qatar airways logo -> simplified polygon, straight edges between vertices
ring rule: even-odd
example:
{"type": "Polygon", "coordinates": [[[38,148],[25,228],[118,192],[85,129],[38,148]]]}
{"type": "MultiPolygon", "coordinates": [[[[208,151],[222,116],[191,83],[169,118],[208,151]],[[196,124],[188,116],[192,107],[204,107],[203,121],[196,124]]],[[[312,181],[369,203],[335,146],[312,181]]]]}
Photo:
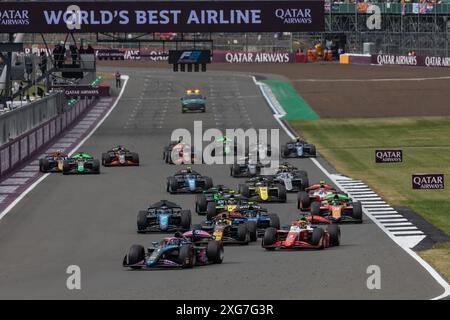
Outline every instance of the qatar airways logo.
{"type": "Polygon", "coordinates": [[[0,25],[8,26],[19,25],[29,25],[30,23],[29,15],[29,11],[27,10],[0,10],[0,25]]]}
{"type": "Polygon", "coordinates": [[[444,189],[445,185],[444,184],[444,174],[416,174],[412,175],[412,185],[413,189],[444,189]]]}
{"type": "Polygon", "coordinates": [[[277,18],[282,20],[284,24],[311,24],[312,22],[311,9],[305,8],[307,9],[297,9],[299,8],[284,9],[280,8],[275,10],[275,15],[277,18]]]}

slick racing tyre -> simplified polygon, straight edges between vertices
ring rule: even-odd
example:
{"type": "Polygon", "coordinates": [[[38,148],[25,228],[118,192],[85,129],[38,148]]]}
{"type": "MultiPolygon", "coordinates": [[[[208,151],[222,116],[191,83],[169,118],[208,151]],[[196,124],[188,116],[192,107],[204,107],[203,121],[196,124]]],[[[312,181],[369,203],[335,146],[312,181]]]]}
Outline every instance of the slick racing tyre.
{"type": "MultiPolygon", "coordinates": [[[[127,264],[130,265],[136,264],[142,262],[145,258],[145,250],[143,246],[139,245],[132,245],[129,250],[127,256],[127,264]]],[[[143,267],[137,266],[133,266],[130,268],[135,269],[140,269],[143,267]]]]}
{"type": "Polygon", "coordinates": [[[280,229],[280,219],[278,215],[276,214],[269,214],[270,220],[270,227],[275,229],[278,230],[280,229]]]}
{"type": "Polygon", "coordinates": [[[215,202],[208,202],[206,212],[208,222],[209,221],[213,219],[216,216],[217,212],[215,204],[215,202]]]}
{"type": "Polygon", "coordinates": [[[353,207],[352,216],[353,218],[362,222],[363,217],[362,216],[362,207],[360,202],[358,201],[353,203],[353,207]]]}
{"type": "Polygon", "coordinates": [[[145,232],[148,226],[147,213],[147,211],[141,210],[143,211],[139,211],[137,218],[137,232],[140,233],[145,232]]]}
{"type": "Polygon", "coordinates": [[[247,228],[248,232],[249,230],[250,236],[250,241],[257,241],[257,225],[255,221],[248,221],[246,222],[247,228]]]}
{"type": "Polygon", "coordinates": [[[212,263],[221,264],[223,260],[224,254],[224,250],[223,245],[221,242],[217,241],[209,241],[207,246],[207,250],[206,254],[207,254],[208,261],[212,263]]]}
{"type": "Polygon", "coordinates": [[[311,208],[310,211],[312,215],[320,215],[321,211],[320,206],[321,208],[321,203],[316,201],[312,203],[310,207],[311,208]]]}
{"type": "Polygon", "coordinates": [[[102,153],[102,165],[104,166],[108,166],[110,161],[110,157],[108,153],[102,153]]]}
{"type": "Polygon", "coordinates": [[[311,244],[314,245],[318,245],[320,241],[323,237],[324,233],[324,230],[320,227],[318,227],[313,230],[313,231],[311,239],[311,244]]]}
{"type": "Polygon", "coordinates": [[[182,268],[191,268],[194,266],[195,262],[195,258],[194,250],[192,245],[182,245],[179,249],[179,254],[178,258],[179,262],[180,263],[182,268]]]}
{"type": "Polygon", "coordinates": [[[189,210],[182,210],[181,213],[181,220],[180,227],[184,230],[190,230],[191,224],[191,211],[189,210]]]}
{"type": "Polygon", "coordinates": [[[49,171],[50,167],[49,168],[49,163],[48,159],[44,158],[39,160],[39,168],[41,172],[45,173],[49,171]]]}
{"type": "MultiPolygon", "coordinates": [[[[268,246],[270,246],[276,243],[277,239],[277,229],[271,227],[266,229],[263,237],[262,244],[263,247],[268,246]]],[[[269,250],[273,250],[276,248],[267,248],[267,247],[264,249],[269,250]]]]}
{"type": "Polygon", "coordinates": [[[301,210],[302,211],[309,210],[307,209],[311,206],[309,194],[308,193],[304,191],[300,191],[297,196],[297,208],[301,210]]]}
{"type": "Polygon", "coordinates": [[[237,237],[239,241],[246,242],[246,244],[248,243],[249,233],[246,225],[244,224],[239,224],[237,230],[237,237]]]}
{"type": "Polygon", "coordinates": [[[329,232],[330,240],[330,246],[339,246],[340,244],[340,238],[341,236],[340,229],[339,225],[335,224],[330,224],[332,225],[328,225],[327,230],[328,234],[329,232]]]}
{"type": "Polygon", "coordinates": [[[204,194],[199,194],[197,195],[196,196],[196,203],[195,205],[197,214],[198,213],[205,212],[207,209],[207,202],[206,198],[204,194]]]}

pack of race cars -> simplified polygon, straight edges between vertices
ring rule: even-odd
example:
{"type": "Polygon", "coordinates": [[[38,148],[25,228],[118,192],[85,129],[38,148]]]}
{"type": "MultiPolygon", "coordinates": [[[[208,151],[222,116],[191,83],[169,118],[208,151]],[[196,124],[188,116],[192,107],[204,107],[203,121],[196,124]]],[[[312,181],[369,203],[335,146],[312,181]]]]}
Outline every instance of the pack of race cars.
{"type": "MultiPolygon", "coordinates": [[[[260,239],[261,247],[267,251],[289,249],[322,249],[340,245],[341,233],[339,223],[362,223],[363,219],[361,204],[323,181],[310,185],[307,171],[299,169],[288,162],[282,162],[277,169],[268,174],[265,170],[268,166],[260,162],[261,155],[278,152],[282,159],[316,157],[316,147],[298,138],[286,143],[280,150],[256,145],[245,148],[243,161],[229,167],[230,176],[242,179],[236,188],[214,184],[212,178],[194,170],[187,164],[167,178],[165,186],[168,195],[175,198],[177,194],[193,194],[195,198],[195,209],[183,208],[174,201],[158,200],[137,213],[137,232],[142,234],[151,233],[172,233],[158,242],[153,242],[149,248],[135,244],[130,247],[123,259],[122,266],[133,269],[176,268],[185,268],[223,263],[225,245],[246,245],[256,242],[260,239]],[[282,225],[279,216],[264,207],[264,203],[286,203],[288,193],[297,193],[296,207],[291,208],[299,213],[299,217],[286,225],[282,225]],[[205,219],[199,224],[192,225],[192,212],[205,219]],[[249,155],[256,154],[256,161],[249,155]]],[[[58,150],[39,159],[39,170],[44,173],[61,172],[65,175],[72,174],[99,174],[101,165],[108,167],[140,166],[139,154],[119,145],[103,153],[100,161],[86,152],[78,152],[69,156],[58,150]]],[[[182,165],[195,162],[203,157],[181,139],[167,145],[163,150],[163,161],[168,164],[182,165]]],[[[186,91],[186,95],[181,99],[182,112],[195,111],[206,112],[205,99],[197,89],[186,91]]],[[[232,155],[237,157],[238,147],[225,136],[216,141],[221,145],[210,154],[214,157],[217,150],[224,156],[232,155]]]]}
{"type": "MultiPolygon", "coordinates": [[[[176,232],[171,236],[166,237],[160,242],[153,242],[151,247],[146,249],[140,245],[133,245],[123,259],[123,266],[135,269],[150,269],[164,267],[187,268],[195,266],[222,263],[224,256],[224,245],[247,245],[261,239],[261,247],[267,251],[289,249],[310,249],[317,250],[340,245],[341,233],[339,224],[348,222],[359,223],[363,221],[361,204],[323,181],[310,185],[307,172],[299,169],[288,162],[284,162],[270,175],[261,175],[261,170],[264,166],[259,163],[254,164],[246,163],[238,165],[234,164],[230,166],[230,175],[237,178],[246,178],[246,182],[238,184],[236,189],[221,185],[215,185],[211,177],[203,175],[189,166],[184,166],[166,179],[166,191],[170,194],[186,193],[195,195],[195,213],[205,218],[200,224],[192,224],[192,211],[167,200],[161,200],[149,206],[147,210],[139,211],[137,219],[137,233],[161,232],[176,232]],[[281,225],[279,216],[263,207],[264,203],[273,202],[286,202],[288,192],[297,192],[297,209],[300,217],[287,225],[281,225]]],[[[188,163],[194,159],[192,149],[181,141],[169,145],[164,150],[164,162],[174,164],[168,153],[174,150],[188,163]]],[[[315,148],[306,147],[303,151],[296,149],[293,156],[302,157],[315,155],[315,148]]],[[[301,142],[297,140],[291,143],[298,149],[301,142]]],[[[284,147],[281,155],[287,155],[284,147]]]]}

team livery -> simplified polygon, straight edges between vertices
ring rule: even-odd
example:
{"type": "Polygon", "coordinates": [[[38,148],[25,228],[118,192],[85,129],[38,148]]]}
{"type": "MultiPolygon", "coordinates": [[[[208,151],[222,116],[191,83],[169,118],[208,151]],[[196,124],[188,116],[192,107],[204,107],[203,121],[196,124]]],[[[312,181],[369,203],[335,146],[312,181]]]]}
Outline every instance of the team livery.
{"type": "Polygon", "coordinates": [[[307,143],[307,142],[298,138],[295,141],[289,142],[282,146],[281,153],[282,158],[293,158],[312,157],[316,157],[316,149],[315,145],[307,143]]]}
{"type": "Polygon", "coordinates": [[[184,210],[178,205],[172,202],[166,200],[162,200],[153,204],[146,210],[139,211],[137,219],[137,229],[138,233],[153,232],[157,232],[162,231],[166,232],[180,230],[189,230],[191,225],[191,210],[184,210]]]}
{"type": "Polygon", "coordinates": [[[166,191],[172,193],[198,193],[211,188],[213,186],[213,182],[211,178],[206,176],[203,176],[189,167],[185,169],[180,170],[174,175],[167,178],[167,182],[166,191]]]}
{"type": "Polygon", "coordinates": [[[286,188],[282,185],[278,183],[275,183],[272,179],[260,176],[247,180],[245,184],[239,184],[239,193],[243,196],[248,198],[249,200],[265,202],[286,202],[286,188]]]}
{"type": "Polygon", "coordinates": [[[82,152],[78,152],[67,158],[63,162],[63,175],[72,174],[100,174],[100,162],[98,159],[94,159],[91,155],[82,152]]]}
{"type": "Polygon", "coordinates": [[[138,153],[132,152],[124,147],[119,145],[102,154],[102,162],[103,166],[139,166],[139,157],[138,153]]]}
{"type": "Polygon", "coordinates": [[[182,234],[178,232],[173,236],[164,238],[160,243],[156,242],[151,243],[154,245],[146,250],[142,245],[132,245],[123,259],[122,263],[123,267],[128,267],[132,269],[140,269],[144,268],[148,269],[161,268],[191,268],[195,266],[199,266],[211,264],[218,264],[222,263],[224,255],[223,243],[213,240],[213,237],[206,232],[199,230],[194,230],[182,234]]]}
{"type": "Polygon", "coordinates": [[[363,223],[362,206],[359,201],[353,201],[347,194],[340,192],[335,192],[326,196],[325,196],[321,202],[312,202],[310,212],[312,213],[306,217],[314,223],[363,223]]]}
{"type": "Polygon", "coordinates": [[[316,226],[312,226],[304,217],[292,222],[290,226],[281,230],[278,230],[274,228],[267,228],[263,236],[262,247],[267,250],[284,249],[321,249],[333,246],[339,246],[340,242],[340,229],[338,225],[332,224],[325,229],[316,226]]]}
{"type": "Polygon", "coordinates": [[[59,150],[57,150],[57,151],[47,155],[39,160],[39,168],[40,172],[46,173],[49,172],[61,172],[63,171],[63,167],[64,161],[68,158],[67,154],[66,154],[59,150]]]}

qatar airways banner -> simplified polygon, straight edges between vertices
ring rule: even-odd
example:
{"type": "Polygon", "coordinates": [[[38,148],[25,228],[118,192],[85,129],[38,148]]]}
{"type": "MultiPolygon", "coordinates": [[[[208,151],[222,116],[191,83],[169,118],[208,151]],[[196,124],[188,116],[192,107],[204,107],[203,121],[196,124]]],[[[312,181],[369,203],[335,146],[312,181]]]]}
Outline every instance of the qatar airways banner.
{"type": "Polygon", "coordinates": [[[61,2],[57,1],[9,2],[0,2],[0,33],[55,33],[76,32],[80,33],[99,32],[290,32],[324,31],[324,0],[306,0],[304,1],[207,1],[203,2],[187,1],[129,1],[61,2]]]}
{"type": "Polygon", "coordinates": [[[376,54],[371,56],[371,63],[381,65],[390,65],[413,66],[440,67],[450,67],[450,57],[423,56],[409,56],[382,54],[376,54]]]}
{"type": "Polygon", "coordinates": [[[296,63],[296,57],[294,53],[273,53],[251,52],[214,52],[212,59],[212,63],[296,63]]]}

